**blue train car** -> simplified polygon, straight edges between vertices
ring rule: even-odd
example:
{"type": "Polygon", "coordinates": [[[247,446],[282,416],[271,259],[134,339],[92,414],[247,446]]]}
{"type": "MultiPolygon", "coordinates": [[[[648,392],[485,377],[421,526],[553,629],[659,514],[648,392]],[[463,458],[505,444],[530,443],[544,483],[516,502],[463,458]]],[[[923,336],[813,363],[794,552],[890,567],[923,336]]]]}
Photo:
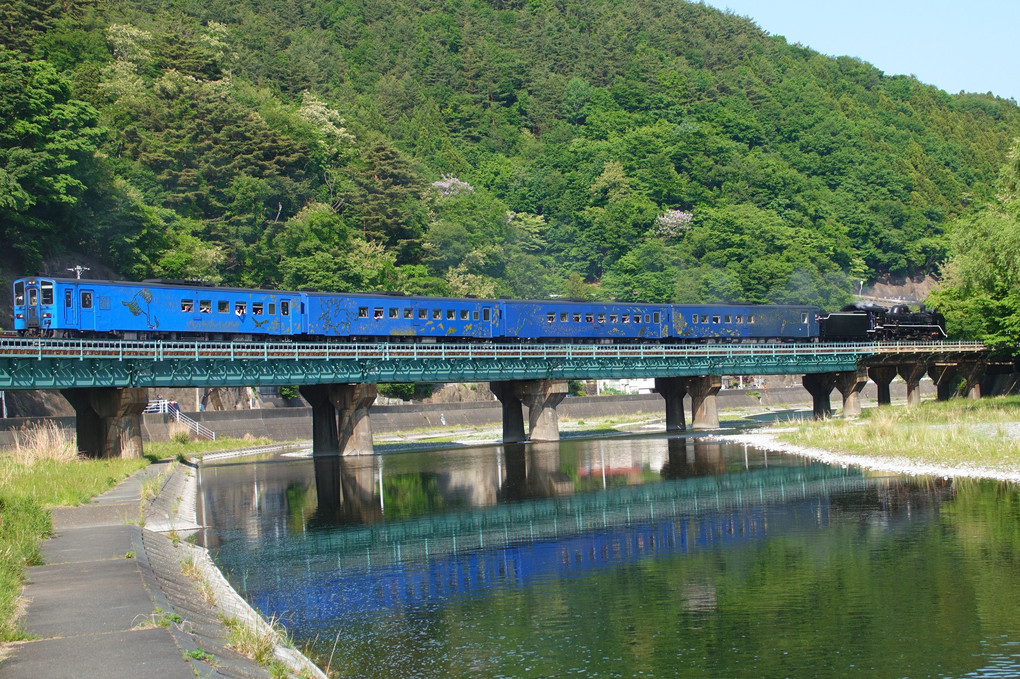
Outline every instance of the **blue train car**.
{"type": "Polygon", "coordinates": [[[406,296],[379,294],[326,293],[307,293],[307,331],[309,335],[355,339],[368,338],[415,337],[435,340],[440,338],[457,339],[491,339],[499,325],[500,303],[492,300],[406,296]]]}
{"type": "Polygon", "coordinates": [[[504,337],[511,340],[532,339],[545,339],[569,341],[599,341],[656,340],[669,337],[669,306],[656,304],[554,301],[507,301],[502,302],[504,311],[503,326],[504,337]]]}
{"type": "Polygon", "coordinates": [[[816,339],[819,335],[819,307],[805,305],[670,305],[672,335],[679,339],[729,341],[769,340],[773,339],[783,341],[816,339]]]}
{"type": "Polygon", "coordinates": [[[286,336],[304,333],[303,299],[300,293],[169,284],[154,282],[120,282],[38,277],[15,280],[15,329],[23,334],[51,336],[113,336],[131,339],[198,337],[213,339],[270,336],[286,336]]]}

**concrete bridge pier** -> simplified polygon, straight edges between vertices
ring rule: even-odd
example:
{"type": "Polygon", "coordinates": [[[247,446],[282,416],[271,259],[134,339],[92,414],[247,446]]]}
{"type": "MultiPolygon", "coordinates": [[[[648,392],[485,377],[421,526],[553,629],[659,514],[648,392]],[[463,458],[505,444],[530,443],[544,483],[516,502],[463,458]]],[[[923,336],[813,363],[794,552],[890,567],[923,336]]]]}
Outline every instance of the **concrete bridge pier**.
{"type": "Polygon", "coordinates": [[[802,382],[805,389],[811,394],[813,401],[813,419],[824,419],[832,416],[830,396],[837,380],[837,373],[811,373],[803,375],[802,382]]]}
{"type": "Polygon", "coordinates": [[[522,380],[518,381],[496,382],[490,383],[490,388],[503,405],[503,443],[513,443],[527,440],[536,441],[558,441],[560,437],[558,429],[558,416],[556,408],[568,393],[567,382],[563,380],[522,380]],[[529,420],[528,435],[525,437],[522,404],[528,407],[529,420]]]}
{"type": "Polygon", "coordinates": [[[312,411],[312,429],[313,455],[328,454],[335,455],[338,451],[338,435],[336,410],[330,400],[330,391],[333,385],[324,384],[299,385],[299,391],[303,398],[310,404],[312,411]]]}
{"type": "Polygon", "coordinates": [[[369,409],[377,395],[377,386],[373,384],[315,384],[299,386],[299,391],[312,407],[313,455],[357,455],[373,453],[372,431],[369,416],[369,409]]]}
{"type": "Polygon", "coordinates": [[[369,409],[376,399],[378,393],[377,384],[340,384],[331,386],[330,400],[336,410],[337,418],[338,444],[337,450],[343,455],[371,455],[374,451],[369,409]]]}
{"type": "Polygon", "coordinates": [[[692,430],[718,429],[720,425],[716,396],[720,390],[722,384],[720,376],[710,376],[685,377],[687,391],[691,394],[692,408],[692,430]]]}
{"type": "Polygon", "coordinates": [[[907,406],[916,406],[920,404],[920,390],[919,386],[920,380],[925,374],[928,368],[922,363],[920,364],[908,364],[899,366],[898,373],[906,382],[907,392],[907,406]]]}
{"type": "Polygon", "coordinates": [[[835,373],[835,386],[842,396],[843,402],[842,413],[843,417],[858,417],[862,411],[860,399],[860,393],[868,381],[867,369],[859,368],[858,370],[835,373]]]}
{"type": "Polygon", "coordinates": [[[684,398],[687,393],[687,378],[677,377],[670,378],[655,378],[654,391],[659,394],[665,399],[666,431],[671,432],[684,431],[686,427],[684,407],[684,398]]]}
{"type": "Polygon", "coordinates": [[[876,366],[868,368],[868,377],[877,384],[877,402],[879,406],[891,404],[891,397],[890,384],[897,374],[897,370],[895,366],[876,366]]]}
{"type": "Polygon", "coordinates": [[[958,366],[954,364],[937,364],[931,366],[928,370],[928,376],[932,379],[936,386],[937,401],[948,401],[954,394],[954,379],[957,375],[958,370],[958,366]]]}
{"type": "Polygon", "coordinates": [[[965,389],[967,394],[967,398],[974,399],[981,399],[981,393],[980,382],[984,375],[986,369],[986,365],[982,363],[973,362],[961,363],[959,369],[965,381],[965,389]]]}
{"type": "Polygon", "coordinates": [[[525,441],[526,437],[523,416],[523,405],[517,387],[517,383],[512,381],[504,382],[490,382],[490,389],[500,402],[502,406],[503,414],[502,418],[503,432],[502,442],[507,443],[519,443],[525,441]]]}
{"type": "Polygon", "coordinates": [[[141,414],[147,404],[147,390],[143,388],[96,387],[65,389],[60,391],[76,411],[76,430],[78,450],[89,458],[107,458],[114,457],[137,458],[142,456],[141,414]]]}
{"type": "Polygon", "coordinates": [[[537,380],[522,382],[523,388],[522,402],[529,408],[529,441],[558,441],[560,437],[558,429],[558,415],[556,408],[568,394],[568,386],[566,380],[537,380]]]}

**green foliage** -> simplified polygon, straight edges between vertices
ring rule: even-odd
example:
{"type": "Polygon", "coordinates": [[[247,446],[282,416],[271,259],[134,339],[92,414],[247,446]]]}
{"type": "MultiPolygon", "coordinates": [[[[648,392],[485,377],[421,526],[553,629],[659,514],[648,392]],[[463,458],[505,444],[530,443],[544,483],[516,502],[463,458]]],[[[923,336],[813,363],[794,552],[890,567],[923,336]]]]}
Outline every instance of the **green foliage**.
{"type": "Polygon", "coordinates": [[[390,398],[396,398],[407,401],[414,400],[420,401],[430,397],[436,385],[428,383],[388,383],[378,385],[378,391],[380,395],[390,398]]]}
{"type": "Polygon", "coordinates": [[[647,300],[813,302],[834,307],[847,299],[854,279],[935,272],[947,252],[946,226],[999,193],[1015,196],[1017,185],[994,180],[1020,119],[1015,103],[987,95],[951,95],[849,58],[832,59],[764,34],[748,20],[689,2],[458,3],[381,0],[373,4],[248,2],[170,5],[118,0],[109,3],[0,0],[0,20],[26,29],[2,36],[0,56],[0,234],[26,269],[61,249],[81,249],[131,278],[149,275],[290,288],[544,297],[551,293],[647,300]],[[694,219],[664,230],[660,217],[680,212],[694,219]]]}
{"type": "Polygon", "coordinates": [[[949,259],[944,267],[942,285],[929,297],[929,302],[942,311],[947,318],[947,329],[953,336],[980,340],[1014,354],[1020,353],[1020,203],[1016,189],[1020,180],[1020,167],[1016,161],[1020,151],[1020,138],[1014,142],[999,179],[1000,199],[977,214],[954,222],[949,232],[949,259]]]}

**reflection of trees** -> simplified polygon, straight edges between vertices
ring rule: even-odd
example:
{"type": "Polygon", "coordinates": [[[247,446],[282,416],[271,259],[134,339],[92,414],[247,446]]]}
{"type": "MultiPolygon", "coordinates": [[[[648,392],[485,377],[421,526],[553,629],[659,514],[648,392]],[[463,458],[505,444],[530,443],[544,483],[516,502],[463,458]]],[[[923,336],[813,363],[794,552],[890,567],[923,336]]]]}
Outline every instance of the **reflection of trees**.
{"type": "MultiPolygon", "coordinates": [[[[963,676],[991,666],[1020,628],[1020,568],[1020,504],[1016,491],[997,484],[954,484],[893,478],[858,493],[822,494],[807,501],[810,510],[784,516],[784,505],[763,508],[762,525],[770,527],[760,539],[728,543],[586,573],[584,577],[542,578],[532,586],[503,587],[493,596],[462,598],[456,606],[443,608],[442,635],[434,639],[433,651],[458,663],[459,649],[486,648],[488,658],[506,676],[559,676],[582,663],[590,672],[627,675],[770,676],[870,676],[877,671],[880,676],[963,676]],[[512,650],[528,648],[526,659],[512,650]],[[493,650],[492,639],[505,639],[493,650]]],[[[344,653],[358,654],[399,642],[407,617],[395,612],[393,620],[351,640],[344,653]]],[[[381,669],[392,657],[379,658],[381,669]]]]}

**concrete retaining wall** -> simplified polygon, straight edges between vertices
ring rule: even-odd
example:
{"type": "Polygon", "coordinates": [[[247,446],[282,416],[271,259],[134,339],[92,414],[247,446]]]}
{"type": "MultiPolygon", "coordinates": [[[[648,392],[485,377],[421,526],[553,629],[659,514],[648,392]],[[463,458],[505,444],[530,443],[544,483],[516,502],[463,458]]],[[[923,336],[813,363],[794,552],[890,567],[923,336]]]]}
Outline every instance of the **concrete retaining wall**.
{"type": "MultiPolygon", "coordinates": [[[[372,427],[375,434],[431,427],[491,426],[501,424],[502,410],[498,401],[374,406],[371,410],[372,427]]],[[[242,438],[247,434],[282,441],[311,438],[311,409],[306,407],[249,410],[209,411],[185,414],[221,435],[242,438]]],[[[658,394],[641,395],[586,397],[567,397],[557,409],[561,417],[571,419],[589,419],[599,417],[640,414],[664,417],[664,401],[658,394]]],[[[791,405],[810,405],[811,399],[806,390],[799,386],[765,390],[724,390],[718,393],[719,409],[791,405]]],[[[0,449],[14,447],[14,432],[28,425],[49,420],[74,433],[74,417],[54,417],[50,418],[18,418],[0,419],[0,449]]],[[[143,414],[142,431],[144,440],[168,440],[172,417],[162,414],[143,414]]],[[[870,381],[862,393],[862,406],[874,405],[877,399],[877,388],[870,381]]],[[[893,399],[905,399],[905,384],[899,381],[891,385],[893,399]]],[[[921,382],[922,395],[934,393],[934,386],[928,379],[921,382]]],[[[839,392],[832,391],[832,404],[837,413],[840,406],[839,392]]],[[[686,401],[686,410],[690,426],[690,397],[686,401]]]]}

